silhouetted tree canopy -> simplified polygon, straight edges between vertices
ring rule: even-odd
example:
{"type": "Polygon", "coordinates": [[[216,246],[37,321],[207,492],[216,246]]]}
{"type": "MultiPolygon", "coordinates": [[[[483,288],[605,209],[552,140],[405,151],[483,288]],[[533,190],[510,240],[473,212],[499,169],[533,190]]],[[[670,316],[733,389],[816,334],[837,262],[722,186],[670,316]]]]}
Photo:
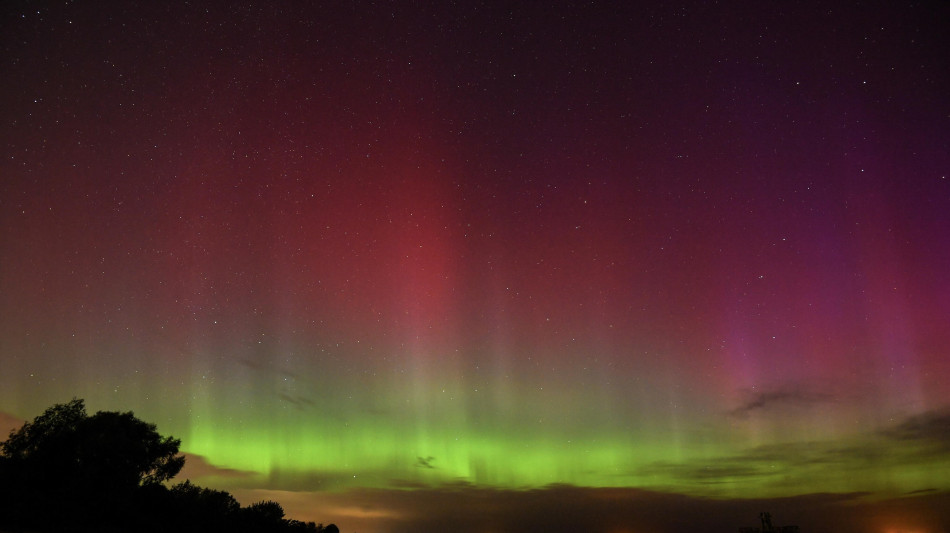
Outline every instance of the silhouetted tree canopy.
{"type": "Polygon", "coordinates": [[[8,440],[0,445],[0,453],[12,462],[29,468],[34,476],[40,475],[45,483],[73,482],[93,488],[101,488],[107,485],[118,491],[127,491],[138,486],[163,482],[175,476],[184,465],[184,457],[178,455],[180,440],[159,435],[154,424],[149,424],[136,418],[133,413],[99,412],[90,417],[86,415],[83,400],[75,399],[69,403],[52,406],[33,421],[12,432],[8,440]]]}
{"type": "Polygon", "coordinates": [[[311,532],[338,531],[335,525],[326,526],[285,519],[283,508],[275,501],[262,501],[244,508],[227,492],[199,487],[187,481],[169,487],[165,484],[182,470],[185,459],[179,452],[180,440],[161,436],[154,425],[137,419],[132,412],[101,412],[88,416],[82,399],[75,399],[67,403],[52,406],[34,420],[11,432],[8,439],[0,444],[0,530],[53,531],[230,532],[311,532]]]}

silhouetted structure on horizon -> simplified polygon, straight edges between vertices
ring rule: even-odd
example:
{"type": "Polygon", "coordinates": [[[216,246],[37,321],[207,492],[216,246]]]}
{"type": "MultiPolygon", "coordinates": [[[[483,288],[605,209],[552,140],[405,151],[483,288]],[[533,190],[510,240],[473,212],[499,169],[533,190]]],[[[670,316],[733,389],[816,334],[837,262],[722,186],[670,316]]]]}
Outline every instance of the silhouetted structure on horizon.
{"type": "Polygon", "coordinates": [[[773,526],[771,519],[771,514],[768,512],[762,512],[759,516],[761,523],[761,527],[741,527],[738,529],[738,533],[799,533],[799,527],[795,525],[787,526],[773,526]]]}

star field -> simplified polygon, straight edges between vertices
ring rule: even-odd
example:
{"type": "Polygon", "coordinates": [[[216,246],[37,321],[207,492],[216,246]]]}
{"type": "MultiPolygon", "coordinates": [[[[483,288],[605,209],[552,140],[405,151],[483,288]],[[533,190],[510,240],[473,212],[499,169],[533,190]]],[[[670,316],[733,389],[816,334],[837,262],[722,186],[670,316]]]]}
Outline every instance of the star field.
{"type": "Polygon", "coordinates": [[[945,530],[950,408],[950,101],[947,96],[947,8],[938,3],[867,6],[687,3],[670,6],[355,3],[343,6],[163,2],[12,2],[0,18],[0,423],[12,429],[54,403],[81,396],[91,409],[130,410],[180,439],[189,458],[184,475],[249,500],[280,499],[291,517],[336,523],[347,531],[540,529],[550,508],[563,508],[565,529],[684,531],[702,523],[734,528],[754,520],[764,499],[813,531],[834,515],[847,531],[945,530]],[[654,501],[670,520],[645,521],[618,503],[654,501]]]}

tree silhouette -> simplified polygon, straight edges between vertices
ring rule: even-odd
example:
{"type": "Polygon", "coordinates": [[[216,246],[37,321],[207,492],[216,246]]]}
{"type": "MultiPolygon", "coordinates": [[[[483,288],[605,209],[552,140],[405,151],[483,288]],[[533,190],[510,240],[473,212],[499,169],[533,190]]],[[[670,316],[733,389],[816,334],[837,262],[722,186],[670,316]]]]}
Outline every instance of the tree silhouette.
{"type": "Polygon", "coordinates": [[[99,412],[92,416],[87,416],[83,400],[75,399],[65,404],[55,405],[36,418],[11,433],[7,441],[0,444],[0,473],[3,477],[3,493],[7,518],[14,523],[39,520],[41,525],[52,527],[65,524],[101,523],[106,517],[121,518],[138,508],[143,488],[162,483],[177,474],[184,464],[184,457],[178,454],[180,441],[170,437],[162,437],[153,425],[139,420],[131,413],[99,412]]]}
{"type": "Polygon", "coordinates": [[[50,450],[50,444],[61,441],[66,435],[75,431],[77,427],[87,416],[85,410],[83,400],[74,399],[70,402],[52,406],[31,422],[27,422],[18,430],[11,431],[8,439],[0,445],[0,456],[14,460],[21,460],[33,457],[38,458],[50,450]]]}
{"type": "Polygon", "coordinates": [[[30,468],[34,477],[39,476],[48,484],[77,484],[79,488],[101,488],[106,485],[118,491],[126,491],[140,486],[164,482],[175,476],[184,465],[184,457],[178,455],[180,440],[159,435],[154,424],[149,424],[136,418],[133,413],[99,412],[90,417],[86,415],[83,399],[75,399],[68,403],[52,406],[33,421],[12,432],[7,441],[0,443],[0,454],[8,459],[11,464],[20,464],[30,468]]]}
{"type": "Polygon", "coordinates": [[[170,519],[176,531],[196,531],[207,532],[232,530],[240,509],[239,503],[228,492],[200,487],[188,481],[174,485],[170,490],[172,515],[170,519]]]}
{"type": "Polygon", "coordinates": [[[263,501],[253,504],[242,510],[242,529],[246,531],[264,532],[279,531],[284,526],[284,511],[282,507],[279,503],[271,501],[263,501]]]}
{"type": "Polygon", "coordinates": [[[174,477],[184,465],[184,457],[179,454],[180,440],[161,436],[154,425],[139,420],[130,412],[100,412],[87,416],[83,400],[75,399],[70,402],[52,406],[34,420],[11,432],[9,438],[0,444],[0,530],[117,532],[124,531],[153,532],[299,532],[316,533],[336,530],[336,526],[324,526],[285,519],[282,507],[274,501],[259,502],[243,509],[228,492],[199,487],[187,481],[168,488],[165,483],[174,477]]]}
{"type": "Polygon", "coordinates": [[[283,519],[284,515],[284,511],[282,507],[279,503],[272,501],[263,501],[250,505],[247,509],[247,515],[254,516],[264,521],[277,522],[283,519]]]}

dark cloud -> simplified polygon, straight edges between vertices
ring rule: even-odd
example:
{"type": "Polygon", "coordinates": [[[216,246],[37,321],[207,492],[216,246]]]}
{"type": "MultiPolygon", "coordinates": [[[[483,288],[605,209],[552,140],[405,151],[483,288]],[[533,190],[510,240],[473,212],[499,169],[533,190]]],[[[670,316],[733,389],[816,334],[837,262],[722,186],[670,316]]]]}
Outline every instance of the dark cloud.
{"type": "Polygon", "coordinates": [[[750,448],[740,453],[722,458],[729,462],[741,464],[780,465],[795,470],[807,469],[813,467],[826,468],[830,466],[842,468],[850,464],[864,468],[868,463],[885,460],[889,451],[881,449],[878,443],[861,441],[849,444],[833,441],[801,441],[766,445],[750,448]]]}
{"type": "Polygon", "coordinates": [[[436,467],[431,464],[436,459],[431,456],[426,457],[417,457],[417,466],[429,469],[433,469],[436,467]]]}
{"type": "Polygon", "coordinates": [[[178,481],[187,479],[196,480],[215,477],[224,478],[245,478],[253,476],[253,472],[246,471],[235,469],[218,467],[207,461],[205,457],[195,454],[185,453],[185,465],[177,477],[178,481]]]}
{"type": "Polygon", "coordinates": [[[776,470],[781,471],[784,478],[788,471],[807,472],[814,465],[838,461],[833,457],[825,456],[828,451],[827,446],[817,443],[787,443],[785,444],[754,447],[740,453],[678,463],[659,462],[648,465],[633,473],[639,476],[649,476],[670,477],[686,485],[734,484],[747,482],[753,478],[766,478],[776,476],[776,470]]]}
{"type": "Polygon", "coordinates": [[[931,445],[943,451],[950,451],[950,407],[939,410],[931,411],[909,417],[895,426],[883,431],[883,435],[890,439],[903,442],[913,442],[931,445]]]}
{"type": "Polygon", "coordinates": [[[908,495],[917,495],[936,492],[939,490],[935,488],[925,488],[927,489],[923,489],[911,491],[906,494],[908,495]]]}
{"type": "MultiPolygon", "coordinates": [[[[772,495],[797,486],[819,486],[826,482],[832,487],[843,476],[864,478],[867,472],[888,469],[895,471],[915,469],[921,473],[921,487],[906,494],[912,495],[928,493],[934,489],[923,483],[933,483],[940,479],[939,471],[928,465],[944,468],[950,463],[950,410],[944,409],[911,416],[889,428],[857,435],[847,440],[825,441],[821,440],[790,442],[753,447],[731,454],[675,463],[656,462],[629,473],[633,476],[674,480],[674,487],[693,494],[706,494],[740,488],[752,483],[772,495]]],[[[813,395],[792,395],[765,394],[755,404],[765,406],[772,402],[815,402],[823,400],[813,395]]],[[[880,480],[879,485],[864,487],[868,490],[888,490],[886,481],[880,480]]]]}
{"type": "Polygon", "coordinates": [[[298,378],[298,374],[289,370],[280,367],[267,361],[256,360],[251,358],[236,358],[235,360],[237,363],[260,373],[277,375],[278,376],[294,379],[298,378]]]}
{"type": "Polygon", "coordinates": [[[800,388],[781,388],[773,390],[757,391],[745,391],[746,397],[741,405],[729,412],[732,417],[745,418],[756,412],[766,412],[780,409],[797,408],[809,408],[817,404],[833,401],[834,397],[825,393],[810,391],[800,388]]]}
{"type": "Polygon", "coordinates": [[[865,434],[847,442],[831,441],[802,441],[752,447],[737,453],[676,463],[656,462],[633,471],[631,475],[674,479],[677,486],[687,491],[705,493],[715,485],[726,489],[742,487],[746,484],[753,483],[766,489],[781,489],[785,487],[812,486],[825,480],[832,483],[842,475],[860,475],[873,469],[890,468],[896,469],[919,468],[923,464],[931,464],[936,456],[950,463],[950,450],[936,449],[932,446],[922,448],[914,442],[883,438],[879,435],[865,434]]]}
{"type": "MultiPolygon", "coordinates": [[[[267,376],[280,386],[276,393],[278,399],[293,406],[298,410],[305,411],[315,406],[317,402],[308,396],[297,393],[297,389],[305,388],[297,384],[300,377],[297,373],[287,370],[269,362],[250,358],[236,358],[235,362],[261,376],[267,376]]],[[[307,386],[307,390],[312,391],[319,390],[319,388],[307,386]]]]}
{"type": "Polygon", "coordinates": [[[639,470],[638,474],[650,476],[657,475],[670,476],[680,481],[695,482],[710,484],[728,483],[732,482],[737,478],[759,477],[767,474],[754,464],[743,465],[736,461],[728,461],[718,460],[713,464],[689,463],[670,463],[662,462],[649,465],[639,470]]]}
{"type": "Polygon", "coordinates": [[[303,410],[313,406],[315,402],[305,396],[280,392],[277,396],[282,400],[293,405],[298,409],[303,410]]]}

